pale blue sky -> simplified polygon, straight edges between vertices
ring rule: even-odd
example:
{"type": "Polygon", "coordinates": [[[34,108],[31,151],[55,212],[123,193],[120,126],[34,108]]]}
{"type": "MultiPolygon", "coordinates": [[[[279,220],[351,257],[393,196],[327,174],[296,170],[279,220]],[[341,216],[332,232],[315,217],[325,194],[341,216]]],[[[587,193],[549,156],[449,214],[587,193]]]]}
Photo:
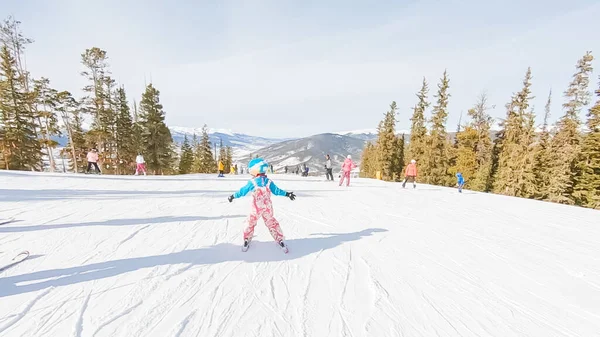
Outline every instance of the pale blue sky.
{"type": "MultiPolygon", "coordinates": [[[[581,0],[430,1],[194,1],[160,1],[2,0],[0,18],[13,15],[19,20],[26,35],[37,41],[27,49],[27,62],[34,77],[48,76],[55,87],[79,94],[85,83],[81,75],[80,53],[95,45],[108,51],[113,77],[125,86],[130,98],[139,99],[146,81],[152,81],[160,91],[169,125],[194,127],[203,125],[270,137],[300,137],[323,132],[375,128],[391,101],[396,100],[400,108],[398,128],[408,130],[411,111],[423,76],[430,82],[431,101],[441,74],[447,69],[451,78],[448,129],[454,130],[460,115],[475,103],[477,96],[485,89],[496,108],[491,114],[496,117],[505,116],[504,106],[512,93],[519,90],[527,65],[532,67],[536,110],[541,116],[549,88],[554,90],[553,118],[561,115],[562,94],[569,82],[577,60],[589,49],[600,59],[600,2],[581,0]]],[[[594,71],[593,88],[597,88],[599,71],[594,71]]],[[[600,71],[600,61],[594,60],[594,66],[600,71]]]]}

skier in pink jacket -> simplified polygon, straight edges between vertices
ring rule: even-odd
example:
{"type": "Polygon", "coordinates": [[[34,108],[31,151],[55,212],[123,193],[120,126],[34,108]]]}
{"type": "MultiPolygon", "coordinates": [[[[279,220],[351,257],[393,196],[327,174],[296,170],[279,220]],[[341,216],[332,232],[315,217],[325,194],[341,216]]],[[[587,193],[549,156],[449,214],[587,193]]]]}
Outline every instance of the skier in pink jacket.
{"type": "Polygon", "coordinates": [[[407,182],[410,181],[413,183],[413,188],[416,188],[416,183],[417,171],[416,160],[412,159],[410,164],[406,167],[405,174],[405,179],[402,185],[403,188],[405,188],[407,182]]]}
{"type": "Polygon", "coordinates": [[[339,186],[342,186],[345,178],[346,180],[346,186],[349,186],[350,182],[350,174],[351,172],[356,166],[352,160],[350,155],[349,154],[342,165],[342,174],[339,186]]]}
{"type": "Polygon", "coordinates": [[[89,172],[92,167],[92,165],[97,173],[101,173],[101,171],[97,163],[99,158],[98,157],[97,149],[93,148],[89,153],[88,151],[87,158],[88,164],[86,173],[90,173],[89,172]]]}

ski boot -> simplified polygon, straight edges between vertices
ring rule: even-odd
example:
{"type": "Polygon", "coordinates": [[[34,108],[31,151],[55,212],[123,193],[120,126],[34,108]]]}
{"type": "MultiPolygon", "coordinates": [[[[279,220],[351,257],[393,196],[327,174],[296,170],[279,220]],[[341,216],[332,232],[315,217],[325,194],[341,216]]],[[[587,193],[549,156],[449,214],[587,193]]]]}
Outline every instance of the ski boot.
{"type": "Polygon", "coordinates": [[[287,254],[289,251],[289,250],[286,244],[282,241],[281,241],[278,243],[283,252],[287,254]]]}
{"type": "Polygon", "coordinates": [[[242,249],[243,252],[246,252],[248,250],[250,243],[251,240],[249,239],[245,239],[244,242],[242,249]]]}

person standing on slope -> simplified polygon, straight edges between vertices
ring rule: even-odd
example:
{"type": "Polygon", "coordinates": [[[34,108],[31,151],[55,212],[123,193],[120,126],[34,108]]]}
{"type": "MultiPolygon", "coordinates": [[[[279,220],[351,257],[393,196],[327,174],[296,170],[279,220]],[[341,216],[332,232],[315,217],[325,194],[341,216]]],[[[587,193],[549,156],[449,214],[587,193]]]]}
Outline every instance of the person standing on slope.
{"type": "Polygon", "coordinates": [[[97,149],[93,148],[92,150],[88,152],[87,157],[88,164],[86,173],[89,173],[93,165],[95,170],[95,171],[100,174],[102,172],[101,171],[97,163],[99,158],[98,157],[97,149]]]}
{"type": "Polygon", "coordinates": [[[332,172],[332,164],[331,159],[329,154],[327,154],[326,157],[325,167],[326,171],[326,178],[329,182],[329,180],[334,181],[333,175],[332,172]]]}
{"type": "Polygon", "coordinates": [[[146,176],[146,171],[145,162],[144,158],[141,153],[139,153],[136,158],[136,170],[134,175],[139,175],[139,172],[143,172],[144,176],[146,176]]]}
{"type": "Polygon", "coordinates": [[[406,184],[409,179],[413,184],[413,188],[416,188],[416,183],[417,171],[416,160],[412,159],[410,164],[407,167],[405,171],[405,179],[402,185],[404,189],[406,184]]]}
{"type": "Polygon", "coordinates": [[[350,155],[349,154],[342,165],[342,170],[341,179],[339,185],[340,186],[342,186],[345,178],[346,180],[346,186],[349,186],[350,182],[350,174],[351,172],[356,166],[352,160],[350,155]]]}
{"type": "Polygon", "coordinates": [[[457,180],[457,184],[459,193],[462,193],[462,190],[465,183],[464,179],[462,175],[463,174],[459,172],[457,173],[456,174],[457,180]]]}
{"type": "Polygon", "coordinates": [[[296,195],[292,192],[287,192],[279,188],[267,177],[266,173],[269,167],[267,163],[261,158],[256,158],[249,162],[249,171],[253,178],[243,187],[239,191],[228,197],[229,203],[235,199],[243,197],[252,192],[253,199],[251,212],[248,219],[248,226],[244,231],[243,235],[244,241],[243,251],[247,250],[252,239],[255,227],[259,218],[262,217],[271,235],[277,244],[287,253],[287,248],[284,242],[284,236],[278,222],[274,217],[271,198],[271,194],[288,197],[293,201],[296,195]]]}
{"type": "Polygon", "coordinates": [[[224,177],[224,164],[221,159],[220,161],[219,159],[218,167],[219,173],[218,177],[224,177]]]}

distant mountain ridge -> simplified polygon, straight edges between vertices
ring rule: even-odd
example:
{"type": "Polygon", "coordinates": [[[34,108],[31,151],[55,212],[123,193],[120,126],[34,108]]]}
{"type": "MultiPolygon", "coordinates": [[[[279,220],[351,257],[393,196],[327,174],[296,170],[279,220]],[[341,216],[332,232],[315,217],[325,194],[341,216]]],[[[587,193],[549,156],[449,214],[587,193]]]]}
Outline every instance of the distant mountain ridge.
{"type": "MultiPolygon", "coordinates": [[[[222,140],[224,146],[231,146],[234,150],[236,157],[238,157],[268,146],[288,139],[269,138],[252,136],[247,134],[237,133],[227,129],[209,129],[209,137],[212,144],[218,146],[222,140]]],[[[174,126],[169,128],[174,142],[180,146],[183,142],[186,134],[191,143],[194,134],[199,138],[202,136],[202,128],[191,128],[174,126]]]]}
{"type": "Polygon", "coordinates": [[[258,156],[264,159],[270,164],[273,165],[276,172],[284,172],[286,165],[291,172],[304,163],[309,167],[309,173],[320,172],[324,172],[325,156],[327,153],[331,156],[334,172],[338,172],[347,155],[351,155],[356,164],[360,163],[360,156],[367,141],[358,138],[332,133],[325,133],[299,139],[284,141],[261,149],[239,158],[239,162],[244,163],[249,162],[251,158],[258,156]]]}

